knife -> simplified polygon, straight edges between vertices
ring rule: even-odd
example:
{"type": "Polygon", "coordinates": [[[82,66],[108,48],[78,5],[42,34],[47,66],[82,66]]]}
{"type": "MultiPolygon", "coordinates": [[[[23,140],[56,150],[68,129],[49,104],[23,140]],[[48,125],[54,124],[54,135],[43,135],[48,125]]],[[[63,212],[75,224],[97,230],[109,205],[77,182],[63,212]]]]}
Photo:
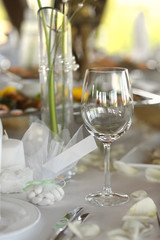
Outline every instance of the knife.
{"type": "Polygon", "coordinates": [[[58,221],[53,227],[53,228],[56,232],[51,235],[49,239],[50,240],[51,240],[55,239],[63,230],[64,232],[67,227],[68,223],[72,221],[79,215],[83,208],[84,207],[78,207],[76,208],[75,208],[67,213],[59,220],[58,221]]]}

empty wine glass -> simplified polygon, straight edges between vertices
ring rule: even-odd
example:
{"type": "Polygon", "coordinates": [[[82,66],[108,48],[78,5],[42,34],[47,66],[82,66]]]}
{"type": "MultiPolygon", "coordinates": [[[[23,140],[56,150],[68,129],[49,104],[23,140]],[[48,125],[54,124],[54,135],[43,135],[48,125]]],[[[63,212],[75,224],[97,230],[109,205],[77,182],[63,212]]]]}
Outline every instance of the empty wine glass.
{"type": "Polygon", "coordinates": [[[81,103],[81,113],[84,124],[87,130],[97,139],[103,143],[105,153],[104,168],[104,184],[103,188],[101,192],[92,193],[86,196],[86,200],[95,205],[102,206],[113,206],[122,204],[128,201],[129,199],[128,195],[124,194],[125,195],[112,192],[110,181],[110,147],[112,142],[116,140],[126,132],[129,128],[132,122],[133,115],[134,109],[132,93],[129,77],[128,70],[124,68],[92,68],[86,70],[83,86],[82,96],[81,103]]]}

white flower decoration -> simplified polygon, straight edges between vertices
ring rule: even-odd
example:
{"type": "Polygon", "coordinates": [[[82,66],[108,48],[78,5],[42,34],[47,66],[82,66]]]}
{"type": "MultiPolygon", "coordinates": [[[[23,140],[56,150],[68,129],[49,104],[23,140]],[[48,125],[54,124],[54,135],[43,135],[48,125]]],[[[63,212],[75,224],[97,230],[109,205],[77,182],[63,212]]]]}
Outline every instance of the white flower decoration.
{"type": "Polygon", "coordinates": [[[85,238],[97,236],[100,232],[100,229],[98,225],[96,224],[82,224],[78,221],[75,221],[70,223],[69,222],[68,226],[71,231],[78,237],[81,239],[84,239],[85,238]]]}
{"type": "Polygon", "coordinates": [[[135,168],[126,164],[126,163],[119,161],[114,161],[113,163],[113,167],[118,171],[128,176],[134,176],[138,174],[138,170],[135,168]]]}
{"type": "Polygon", "coordinates": [[[145,171],[145,176],[148,181],[152,182],[156,182],[160,183],[160,169],[154,168],[147,168],[145,171]]]}
{"type": "Polygon", "coordinates": [[[146,191],[142,190],[138,190],[130,194],[131,198],[135,199],[136,200],[140,200],[146,197],[148,196],[146,195],[148,195],[146,191]]]}
{"type": "Polygon", "coordinates": [[[107,237],[108,236],[110,240],[135,240],[140,239],[149,235],[153,228],[152,222],[156,214],[157,209],[152,199],[148,197],[145,198],[135,203],[129,210],[122,220],[124,221],[122,228],[114,229],[108,232],[107,233],[107,237]]]}
{"type": "Polygon", "coordinates": [[[134,219],[140,220],[142,222],[153,221],[153,219],[156,215],[156,213],[157,209],[155,204],[151,198],[149,197],[147,197],[137,202],[131,207],[127,213],[123,218],[123,220],[134,219]]]}

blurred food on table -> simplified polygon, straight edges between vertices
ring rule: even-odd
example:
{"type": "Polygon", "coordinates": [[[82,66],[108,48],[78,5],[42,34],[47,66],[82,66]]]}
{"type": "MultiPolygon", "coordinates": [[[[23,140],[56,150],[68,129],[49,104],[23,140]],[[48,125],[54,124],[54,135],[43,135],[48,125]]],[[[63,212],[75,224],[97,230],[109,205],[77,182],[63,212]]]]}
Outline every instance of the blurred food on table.
{"type": "Polygon", "coordinates": [[[18,92],[15,88],[11,86],[8,86],[0,90],[0,114],[1,116],[10,115],[19,115],[24,113],[28,111],[32,112],[35,111],[39,111],[40,109],[40,97],[38,96],[33,97],[35,98],[30,98],[18,92]]]}
{"type": "Polygon", "coordinates": [[[39,78],[38,67],[35,66],[35,67],[26,68],[17,66],[13,66],[8,70],[11,72],[15,74],[20,76],[21,77],[25,79],[35,79],[33,78],[37,79],[39,78]]]}
{"type": "MultiPolygon", "coordinates": [[[[134,2],[119,0],[86,0],[84,6],[72,20],[72,38],[73,52],[80,67],[74,74],[74,81],[77,83],[73,89],[73,98],[75,103],[80,103],[82,91],[82,83],[86,68],[93,67],[125,67],[129,69],[133,86],[150,92],[154,91],[158,94],[160,91],[160,38],[157,30],[160,26],[160,19],[158,10],[160,4],[158,0],[153,0],[153,2],[139,1],[134,2]]],[[[38,65],[35,60],[35,57],[38,63],[38,54],[36,50],[38,39],[38,29],[36,17],[37,11],[37,5],[36,1],[28,0],[18,0],[14,1],[6,0],[0,0],[1,5],[0,10],[0,23],[9,23],[10,27],[6,24],[5,34],[6,40],[0,44],[0,53],[8,58],[11,64],[9,71],[28,81],[39,78],[38,65]],[[21,11],[15,14],[14,9],[19,4],[21,11]]],[[[25,89],[19,91],[15,89],[1,87],[0,92],[0,105],[7,107],[6,111],[10,112],[18,108],[23,111],[31,107],[40,109],[40,96],[37,94],[26,95],[30,93],[26,88],[30,85],[26,83],[25,89]]],[[[146,98],[142,96],[134,94],[134,98],[135,102],[140,102],[146,98]]],[[[56,7],[60,10],[62,1],[55,1],[56,7]]],[[[70,0],[68,4],[76,8],[74,0],[70,0]]],[[[42,1],[43,4],[51,4],[52,0],[42,1]]],[[[67,8],[71,17],[73,8],[67,8]]],[[[135,110],[138,113],[144,109],[135,110]]],[[[159,107],[153,105],[153,109],[159,107]]],[[[150,115],[145,117],[149,119],[150,115]]],[[[2,36],[0,31],[0,37],[2,36]]]]}
{"type": "MultiPolygon", "coordinates": [[[[34,92],[36,93],[36,91],[34,91],[34,89],[30,90],[32,87],[32,80],[27,79],[26,82],[27,83],[31,82],[28,86],[24,87],[23,90],[18,90],[14,87],[12,86],[8,86],[1,89],[0,90],[0,115],[12,114],[13,115],[18,114],[16,115],[22,114],[27,111],[40,111],[41,104],[40,103],[40,94],[38,91],[34,96],[34,92]],[[33,97],[29,96],[29,94],[33,93],[33,97]]],[[[81,102],[82,88],[81,86],[77,87],[73,87],[73,99],[74,103],[79,103],[81,102]]],[[[147,98],[143,96],[137,94],[133,94],[134,100],[136,104],[137,105],[147,98]]]]}
{"type": "MultiPolygon", "coordinates": [[[[82,92],[82,87],[74,87],[73,90],[73,99],[75,102],[79,102],[80,104],[82,92]]],[[[133,98],[136,105],[138,105],[139,102],[140,104],[143,100],[150,99],[146,97],[148,96],[145,97],[140,94],[134,93],[133,94],[133,98]]]]}
{"type": "Polygon", "coordinates": [[[112,60],[112,59],[108,57],[103,57],[105,58],[100,58],[93,62],[89,63],[87,67],[124,67],[128,69],[130,71],[134,69],[139,69],[143,70],[147,69],[147,65],[146,67],[145,63],[137,63],[128,58],[124,58],[120,60],[112,60]]]}
{"type": "Polygon", "coordinates": [[[73,100],[77,102],[80,102],[81,100],[82,91],[82,87],[74,87],[73,90],[73,100]]]}

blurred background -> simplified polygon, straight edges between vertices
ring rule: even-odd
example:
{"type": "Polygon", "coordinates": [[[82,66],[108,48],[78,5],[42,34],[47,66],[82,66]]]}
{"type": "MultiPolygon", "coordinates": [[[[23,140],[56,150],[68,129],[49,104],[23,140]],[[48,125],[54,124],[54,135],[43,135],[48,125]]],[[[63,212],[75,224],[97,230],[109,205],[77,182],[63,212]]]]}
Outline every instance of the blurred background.
{"type": "MultiPolygon", "coordinates": [[[[124,0],[88,0],[84,1],[74,0],[68,0],[68,18],[72,15],[74,10],[78,11],[72,22],[72,37],[73,53],[80,68],[74,74],[75,85],[81,86],[85,70],[89,67],[96,66],[104,66],[109,67],[115,66],[128,67],[133,85],[135,87],[155,93],[160,93],[160,28],[160,13],[159,15],[160,4],[160,0],[136,0],[132,1],[124,0]],[[84,2],[83,8],[79,9],[78,4],[84,2]]],[[[0,67],[20,76],[21,78],[35,79],[39,78],[38,72],[39,54],[38,44],[39,40],[37,15],[38,5],[36,0],[0,0],[0,67]]],[[[41,0],[43,6],[52,6],[53,0],[41,0]]],[[[55,1],[55,8],[61,9],[63,0],[55,1]]]]}
{"type": "MultiPolygon", "coordinates": [[[[160,2],[157,0],[137,0],[133,1],[121,0],[97,0],[89,1],[86,0],[85,5],[73,20],[72,24],[73,42],[73,51],[80,66],[76,78],[77,80],[82,77],[86,68],[91,65],[117,65],[126,66],[130,68],[144,68],[153,69],[159,71],[160,65],[160,36],[159,32],[160,26],[160,17],[159,12],[160,2]]],[[[38,52],[37,47],[38,35],[37,12],[38,8],[36,0],[0,0],[0,53],[10,58],[12,65],[16,65],[29,68],[38,65],[38,52]]],[[[42,5],[51,5],[53,1],[49,0],[47,1],[42,1],[42,5]]],[[[56,7],[60,9],[61,1],[56,1],[56,7]]],[[[74,1],[70,0],[69,3],[71,7],[74,1]]]]}
{"type": "MultiPolygon", "coordinates": [[[[75,10],[77,13],[72,20],[72,41],[73,53],[80,68],[74,74],[74,86],[79,88],[73,90],[73,94],[74,100],[80,103],[84,73],[87,67],[104,66],[109,67],[118,66],[128,68],[130,75],[133,87],[139,89],[147,91],[150,93],[160,94],[160,16],[159,12],[160,6],[160,0],[136,0],[132,1],[124,0],[88,0],[84,1],[74,0],[68,0],[68,17],[70,18],[75,10]],[[83,8],[79,9],[83,1],[84,3],[83,8]]],[[[39,39],[37,15],[38,5],[36,0],[0,0],[0,96],[0,106],[5,103],[9,108],[14,109],[14,103],[17,109],[17,101],[19,102],[18,108],[21,108],[21,102],[24,108],[28,107],[40,110],[40,101],[39,91],[40,93],[38,68],[39,60],[39,39]],[[31,85],[25,84],[25,98],[18,93],[24,93],[17,91],[19,85],[16,85],[16,81],[9,81],[12,77],[8,75],[8,71],[18,77],[25,79],[32,80],[36,79],[36,81],[30,81],[31,85]],[[3,81],[10,86],[4,89],[3,81]],[[10,91],[12,96],[9,101],[8,98],[10,91]],[[6,72],[8,78],[5,79],[6,72]]],[[[159,100],[155,95],[156,100],[156,104],[146,104],[141,107],[135,109],[136,114],[145,121],[150,121],[156,126],[160,127],[160,113],[159,100]]],[[[41,0],[43,6],[52,6],[53,0],[41,0]]],[[[55,1],[55,7],[61,10],[62,4],[62,0],[55,1]]],[[[4,109],[0,107],[0,113],[2,117],[4,109]]]]}
{"type": "MultiPolygon", "coordinates": [[[[86,68],[90,65],[117,65],[126,66],[130,68],[142,68],[153,69],[159,71],[160,65],[160,36],[159,32],[160,26],[160,17],[159,12],[160,2],[157,0],[137,0],[133,1],[121,0],[98,0],[86,1],[85,7],[77,14],[72,23],[73,43],[73,51],[80,66],[76,79],[81,78],[86,68]]],[[[0,0],[0,53],[10,58],[12,65],[22,66],[27,68],[36,66],[38,63],[38,52],[37,47],[38,35],[37,12],[38,8],[36,0],[0,0]]],[[[42,1],[42,5],[51,5],[51,0],[46,1],[42,1]]],[[[56,7],[60,9],[61,1],[56,1],[56,7]]],[[[70,0],[69,3],[71,7],[74,1],[70,0]]]]}

